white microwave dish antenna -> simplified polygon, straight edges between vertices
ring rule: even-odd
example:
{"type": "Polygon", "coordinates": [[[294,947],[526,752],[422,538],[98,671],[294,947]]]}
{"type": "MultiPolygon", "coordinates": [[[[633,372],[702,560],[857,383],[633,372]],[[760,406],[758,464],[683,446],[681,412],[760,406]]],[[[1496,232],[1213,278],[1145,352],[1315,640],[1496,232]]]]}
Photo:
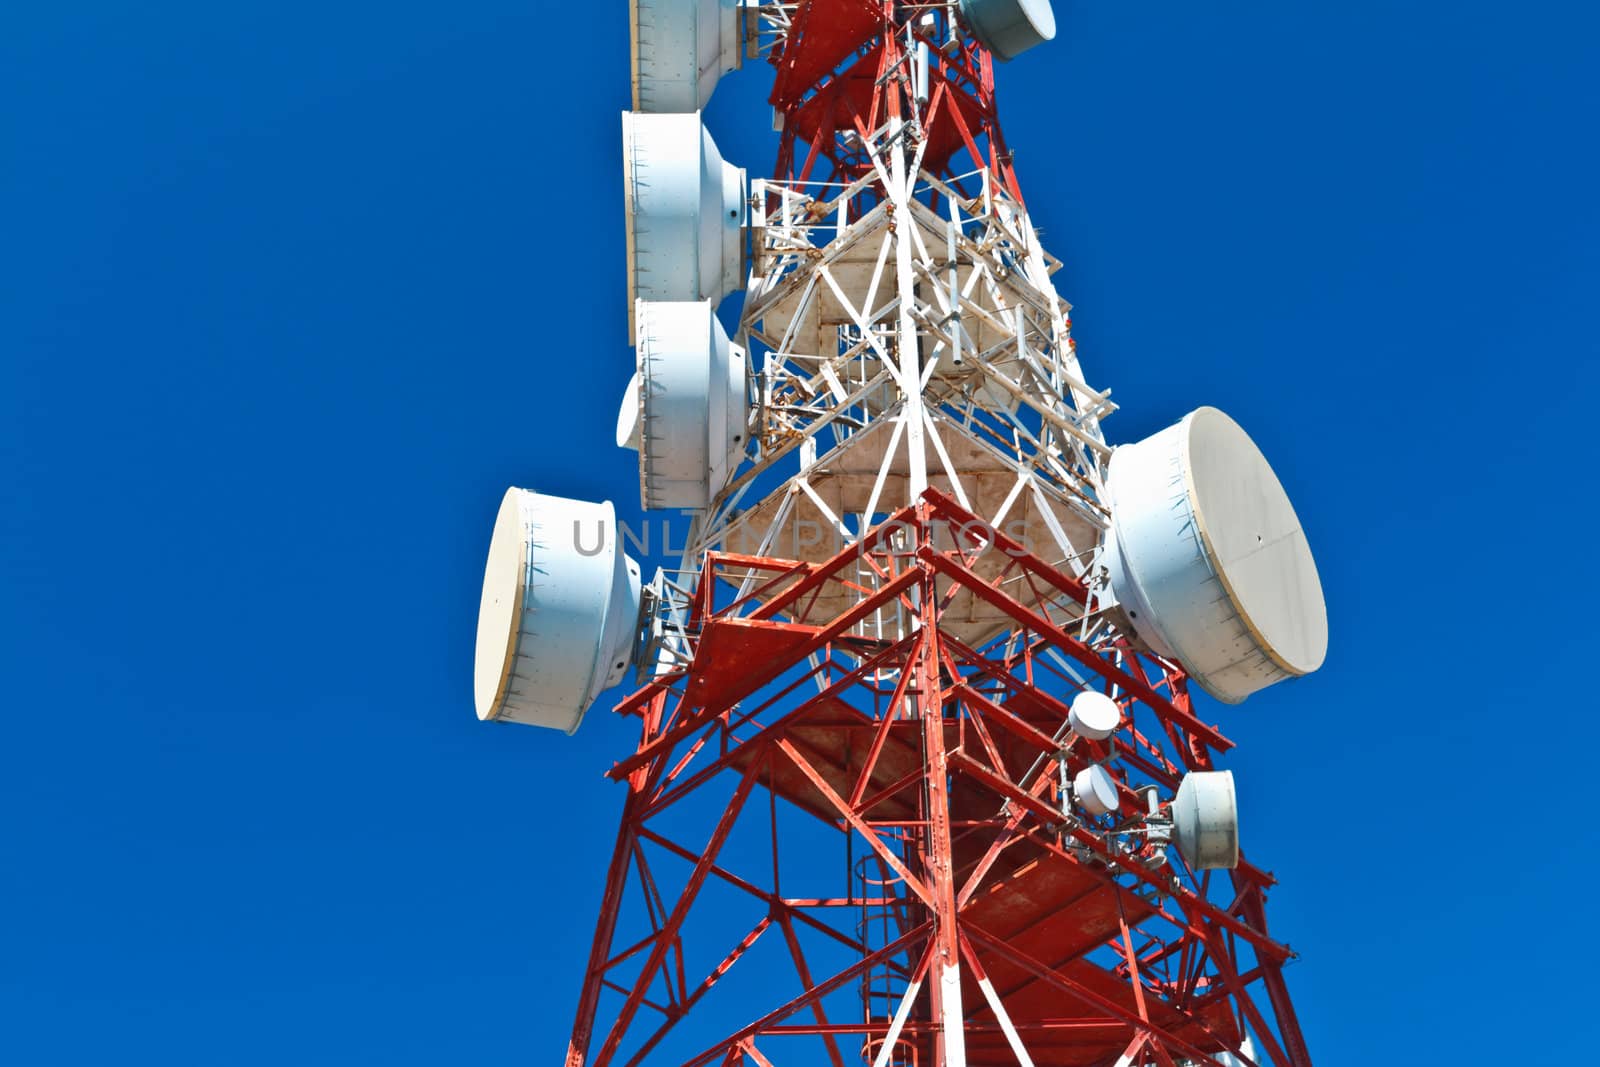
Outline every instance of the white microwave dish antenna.
{"type": "Polygon", "coordinates": [[[1078,736],[1091,740],[1103,740],[1114,734],[1121,722],[1122,712],[1115,700],[1101,692],[1087,689],[1074,697],[1069,709],[1069,725],[1078,736]]]}
{"type": "Polygon", "coordinates": [[[705,106],[722,76],[741,67],[746,9],[738,0],[632,0],[630,5],[633,105],[635,111],[658,113],[693,112],[705,106]]]}
{"type": "Polygon", "coordinates": [[[1180,853],[1193,870],[1234,869],[1239,862],[1239,827],[1234,778],[1231,771],[1190,772],[1182,779],[1172,805],[1173,834],[1180,853]]]}
{"type": "Polygon", "coordinates": [[[685,114],[622,113],[629,292],[630,309],[635,300],[682,301],[710,300],[715,305],[742,283],[744,264],[742,242],[746,194],[746,171],[725,162],[697,112],[685,114]]]}
{"type": "Polygon", "coordinates": [[[620,682],[633,656],[639,622],[641,589],[639,564],[621,550],[613,506],[544,495],[513,487],[505,493],[496,521],[486,564],[477,633],[474,679],[476,709],[479,720],[509,721],[575,732],[588,708],[603,690],[620,682]]]}
{"type": "Polygon", "coordinates": [[[1056,32],[1056,23],[1050,0],[959,0],[960,13],[975,38],[998,59],[1007,61],[1040,44],[1053,40],[1056,32]]]}
{"type": "Polygon", "coordinates": [[[749,416],[744,349],[731,344],[709,301],[689,302],[638,301],[635,308],[637,370],[618,415],[618,444],[639,450],[641,501],[644,508],[705,509],[731,476],[744,441],[749,416]]]}
{"type": "Polygon", "coordinates": [[[1092,764],[1077,772],[1073,779],[1073,794],[1078,804],[1090,814],[1096,816],[1116,811],[1121,803],[1114,779],[1103,767],[1097,764],[1092,764]]]}
{"type": "Polygon", "coordinates": [[[1144,441],[1114,450],[1106,483],[1113,517],[1105,553],[1112,589],[1137,636],[1158,654],[1180,661],[1200,687],[1224,702],[1237,703],[1268,685],[1315,671],[1325,659],[1328,637],[1325,603],[1315,563],[1297,515],[1272,468],[1243,429],[1217,408],[1203,407],[1144,441]]]}

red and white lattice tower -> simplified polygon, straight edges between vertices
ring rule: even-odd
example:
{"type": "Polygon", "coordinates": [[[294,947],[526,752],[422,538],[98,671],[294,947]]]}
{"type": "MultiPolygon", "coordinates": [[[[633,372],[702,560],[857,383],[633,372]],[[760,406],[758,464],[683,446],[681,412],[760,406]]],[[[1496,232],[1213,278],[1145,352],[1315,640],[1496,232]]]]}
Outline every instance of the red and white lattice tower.
{"type": "Polygon", "coordinates": [[[1282,972],[1292,954],[1265,923],[1270,875],[1240,856],[1229,741],[1195,704],[1195,687],[1227,703],[1320,666],[1328,635],[1316,570],[1292,507],[1259,450],[1227,415],[1202,407],[1151,439],[1112,450],[1101,427],[1116,406],[1086,378],[997,120],[994,65],[1054,36],[1048,0],[633,1],[634,111],[624,114],[629,270],[638,367],[618,424],[618,443],[638,450],[645,507],[687,509],[693,528],[680,566],[645,583],[617,534],[612,508],[511,489],[501,507],[486,573],[475,673],[479,716],[574,730],[594,699],[636,665],[642,686],[615,708],[640,724],[638,748],[608,771],[627,793],[566,1059],[567,1065],[951,1065],[1310,1064],[1282,972]],[[775,176],[755,181],[722,161],[698,114],[722,73],[758,56],[770,61],[780,146],[775,176]],[[742,289],[742,315],[731,339],[714,316],[722,298],[742,289]]]}

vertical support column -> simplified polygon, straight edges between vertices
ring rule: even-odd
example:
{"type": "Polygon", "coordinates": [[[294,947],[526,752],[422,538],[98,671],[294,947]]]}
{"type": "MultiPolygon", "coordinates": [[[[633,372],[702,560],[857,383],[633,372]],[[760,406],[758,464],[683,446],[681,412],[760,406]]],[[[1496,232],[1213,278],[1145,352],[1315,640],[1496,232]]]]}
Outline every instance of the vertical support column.
{"type": "MultiPolygon", "coordinates": [[[[923,875],[933,897],[935,925],[930,955],[930,995],[934,1018],[937,1023],[934,1067],[965,1067],[964,1016],[961,991],[960,938],[958,927],[948,784],[949,775],[945,738],[942,689],[939,666],[941,654],[933,571],[925,565],[919,593],[923,639],[919,644],[916,665],[917,705],[924,749],[926,821],[923,840],[923,875]]],[[[931,544],[932,534],[926,505],[919,510],[919,538],[925,547],[931,544]]]]}
{"type": "MultiPolygon", "coordinates": [[[[911,228],[915,224],[910,206],[915,178],[908,165],[905,126],[901,111],[901,95],[896,85],[891,85],[886,95],[890,115],[888,139],[890,143],[891,187],[888,191],[894,210],[897,296],[899,300],[897,339],[899,375],[904,402],[902,415],[908,450],[908,504],[918,500],[927,486],[927,469],[924,410],[921,386],[922,373],[915,313],[914,245],[911,228]]],[[[885,37],[885,48],[893,47],[894,38],[885,37]]],[[[905,75],[902,71],[892,76],[897,80],[905,75]]]]}
{"type": "MultiPolygon", "coordinates": [[[[1278,961],[1269,959],[1260,961],[1262,965],[1262,977],[1278,1028],[1284,1050],[1293,1067],[1311,1067],[1311,1058],[1278,961]]],[[[1258,884],[1242,889],[1241,917],[1253,927],[1263,933],[1267,931],[1263,892],[1258,884]]],[[[1236,869],[1229,874],[1236,892],[1241,890],[1241,876],[1236,869]]]]}
{"type": "Polygon", "coordinates": [[[600,915],[598,919],[564,1067],[584,1067],[587,1061],[605,968],[609,955],[626,885],[635,836],[635,825],[644,787],[641,775],[629,782],[618,834],[606,880],[600,915]]]}
{"type": "Polygon", "coordinates": [[[700,854],[678,901],[655,935],[651,949],[594,1062],[599,1067],[607,1067],[612,1061],[638,1009],[644,1001],[647,989],[661,968],[697,896],[731,831],[755,782],[761,763],[753,760],[744,773],[726,809],[719,819],[708,843],[700,854]]]}

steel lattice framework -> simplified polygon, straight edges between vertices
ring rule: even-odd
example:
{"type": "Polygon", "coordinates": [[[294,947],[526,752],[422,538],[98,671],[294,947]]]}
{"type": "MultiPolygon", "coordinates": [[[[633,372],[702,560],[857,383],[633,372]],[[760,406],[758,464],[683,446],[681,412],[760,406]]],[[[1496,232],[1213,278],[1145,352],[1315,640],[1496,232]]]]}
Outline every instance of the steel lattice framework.
{"type": "Polygon", "coordinates": [[[1150,790],[1169,796],[1185,772],[1212,769],[1233,744],[1194,711],[1182,667],[1139,646],[1109,595],[1099,550],[1110,522],[1102,481],[1109,394],[1086,383],[1070,335],[1070,310],[1049,281],[1057,263],[1038,243],[998,121],[990,53],[951,27],[952,4],[813,0],[759,6],[751,42],[773,62],[781,136],[775,178],[751,183],[748,283],[737,342],[750,356],[753,429],[741,468],[698,518],[680,567],[653,590],[647,681],[617,709],[640,722],[638,750],[609,773],[628,790],[566,1062],[581,1065],[797,1063],[1096,1065],[1243,1064],[1246,1033],[1267,1063],[1311,1063],[1282,976],[1291,951],[1267,932],[1264,901],[1274,879],[1246,861],[1231,871],[1192,872],[1149,820],[1150,790]],[[1116,699],[1126,725],[1104,742],[1069,735],[1068,702],[1087,689],[1116,699]],[[1073,812],[1065,783],[1091,763],[1113,768],[1123,815],[1073,812]]]}

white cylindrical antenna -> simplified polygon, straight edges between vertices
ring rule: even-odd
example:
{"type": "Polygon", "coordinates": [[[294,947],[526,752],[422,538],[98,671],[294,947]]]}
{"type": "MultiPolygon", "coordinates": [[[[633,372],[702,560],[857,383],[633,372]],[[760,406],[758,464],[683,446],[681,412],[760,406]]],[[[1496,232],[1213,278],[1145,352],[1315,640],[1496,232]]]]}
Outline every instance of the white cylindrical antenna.
{"type": "Polygon", "coordinates": [[[1184,775],[1172,805],[1173,833],[1180,852],[1193,870],[1231,869],[1237,866],[1239,858],[1238,812],[1232,771],[1197,772],[1184,775]]]}
{"type": "Polygon", "coordinates": [[[507,490],[497,517],[486,564],[478,624],[474,678],[477,718],[542,726],[573,733],[600,692],[621,681],[633,657],[639,622],[641,589],[639,564],[621,550],[613,505],[565,499],[514,488],[507,490]]]}
{"type": "Polygon", "coordinates": [[[730,478],[744,444],[748,415],[744,349],[731,344],[709,302],[638,302],[635,309],[637,370],[618,418],[618,442],[639,451],[641,500],[644,507],[703,510],[730,478]],[[627,428],[631,443],[622,439],[627,428]]]}
{"type": "Polygon", "coordinates": [[[670,301],[719,301],[743,283],[743,233],[746,179],[744,170],[724,162],[698,114],[652,114],[623,112],[623,127],[629,293],[630,309],[635,299],[670,301]]]}
{"type": "Polygon", "coordinates": [[[1029,49],[1054,38],[1056,26],[1050,0],[959,0],[960,14],[975,38],[999,60],[1009,61],[1029,49]]]}
{"type": "Polygon", "coordinates": [[[1306,537],[1286,493],[1258,448],[1235,422],[1216,408],[1202,407],[1144,442],[1115,449],[1106,479],[1113,526],[1105,541],[1105,558],[1113,591],[1136,635],[1157,654],[1179,661],[1200,686],[1220,700],[1235,704],[1268,685],[1317,670],[1326,656],[1328,629],[1322,589],[1306,537]]]}
{"type": "Polygon", "coordinates": [[[668,113],[693,112],[705,106],[722,76],[741,67],[743,25],[749,14],[739,0],[630,0],[630,28],[632,44],[633,106],[637,112],[668,113]]]}

